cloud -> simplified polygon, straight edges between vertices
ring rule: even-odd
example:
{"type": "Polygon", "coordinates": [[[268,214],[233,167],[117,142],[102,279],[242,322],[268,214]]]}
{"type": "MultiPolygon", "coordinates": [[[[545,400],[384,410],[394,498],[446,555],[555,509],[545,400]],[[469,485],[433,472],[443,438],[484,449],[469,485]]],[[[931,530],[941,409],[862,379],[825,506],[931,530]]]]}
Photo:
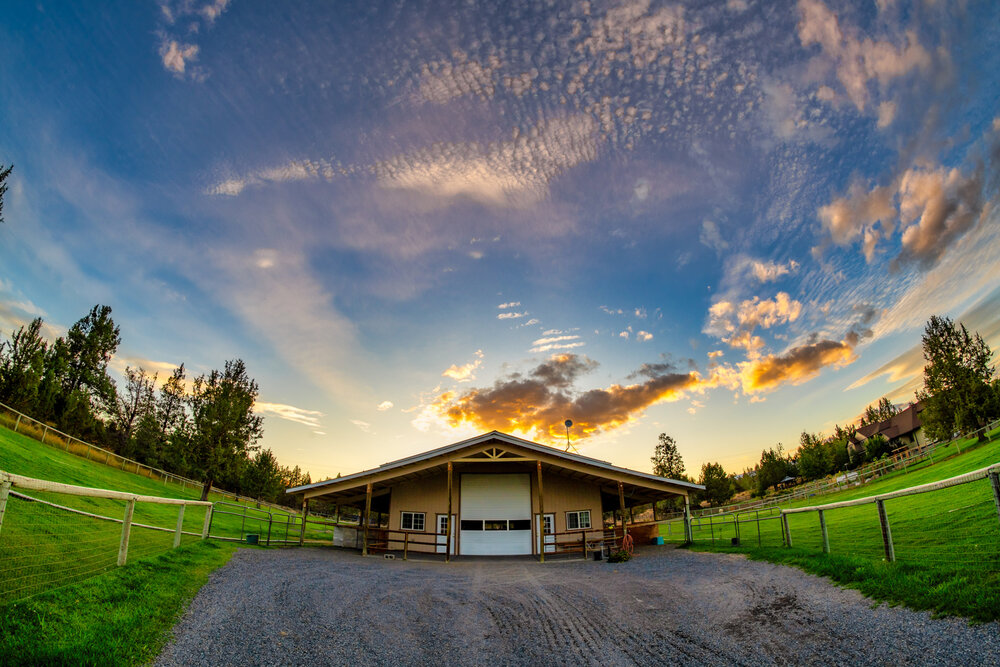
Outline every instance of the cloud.
{"type": "Polygon", "coordinates": [[[854,347],[857,343],[857,336],[850,335],[842,341],[822,340],[817,342],[795,347],[780,355],[768,355],[739,364],[741,385],[744,393],[749,394],[772,389],[784,383],[800,384],[816,376],[822,368],[832,365],[839,368],[849,364],[855,360],[854,347]]]}
{"type": "Polygon", "coordinates": [[[450,428],[471,427],[480,430],[498,430],[544,440],[554,440],[564,435],[563,421],[573,419],[575,432],[581,438],[612,430],[633,421],[649,407],[658,403],[679,400],[692,391],[700,391],[705,384],[697,373],[667,373],[651,377],[640,383],[629,385],[613,384],[605,388],[582,390],[575,387],[580,376],[596,367],[596,362],[573,354],[563,354],[554,356],[526,374],[517,373],[497,380],[491,387],[469,389],[463,393],[447,392],[435,398],[427,411],[443,426],[450,428]]]}
{"type": "Polygon", "coordinates": [[[521,305],[521,301],[511,301],[513,302],[502,303],[497,306],[498,309],[507,309],[517,307],[521,305]]]}
{"type": "Polygon", "coordinates": [[[702,226],[699,239],[702,244],[720,253],[729,247],[729,243],[725,240],[722,237],[717,224],[713,221],[709,220],[704,220],[702,226]]]}
{"type": "Polygon", "coordinates": [[[897,106],[895,102],[891,101],[882,101],[878,107],[878,112],[877,127],[882,130],[892,124],[897,111],[897,106]]]}
{"type": "Polygon", "coordinates": [[[865,258],[870,263],[874,256],[874,244],[869,239],[878,239],[884,234],[891,234],[895,227],[896,213],[893,203],[894,189],[888,186],[876,187],[868,191],[860,181],[854,180],[845,196],[835,198],[830,204],[822,206],[818,211],[818,216],[824,230],[829,234],[832,241],[839,245],[848,245],[861,236],[865,236],[865,258]],[[876,231],[875,226],[880,224],[880,229],[876,231]]]}
{"type": "Polygon", "coordinates": [[[159,52],[161,57],[163,66],[176,75],[184,76],[189,63],[197,59],[199,47],[193,44],[182,44],[174,40],[166,40],[165,38],[161,44],[159,52]]]}
{"type": "Polygon", "coordinates": [[[377,411],[383,412],[388,410],[394,407],[393,401],[385,400],[378,404],[376,407],[377,411]]]}
{"type": "Polygon", "coordinates": [[[305,409],[285,404],[257,401],[254,405],[254,412],[267,416],[272,416],[289,421],[307,426],[314,430],[322,428],[320,420],[325,414],[319,411],[305,409]]]}
{"type": "Polygon", "coordinates": [[[425,64],[421,67],[420,80],[418,86],[418,95],[421,100],[437,104],[444,104],[454,99],[465,96],[475,96],[484,101],[493,97],[495,90],[495,73],[502,63],[495,57],[491,57],[486,64],[472,60],[463,52],[456,52],[453,61],[437,61],[425,64]]]}
{"type": "Polygon", "coordinates": [[[800,315],[802,308],[801,302],[791,298],[787,292],[778,292],[773,299],[761,299],[756,296],[738,303],[725,300],[718,301],[709,308],[709,320],[703,332],[717,336],[732,347],[740,347],[752,354],[764,345],[759,337],[751,335],[756,328],[770,328],[777,325],[795,321],[800,315]]]}
{"type": "Polygon", "coordinates": [[[838,17],[820,0],[800,0],[798,5],[800,17],[798,28],[799,39],[804,47],[819,45],[823,57],[829,60],[848,97],[859,111],[863,111],[871,98],[869,84],[874,81],[884,88],[892,79],[902,76],[915,69],[927,70],[931,64],[931,57],[919,42],[915,32],[906,32],[901,44],[859,37],[857,28],[839,21],[838,17]]]}
{"type": "Polygon", "coordinates": [[[641,342],[647,342],[653,340],[654,336],[650,333],[645,331],[639,331],[636,335],[636,339],[641,342]]]}
{"type": "Polygon", "coordinates": [[[482,366],[482,362],[484,355],[481,349],[475,352],[475,359],[463,365],[453,365],[443,372],[442,376],[448,377],[460,382],[465,382],[475,379],[474,373],[482,366]]]}
{"type": "Polygon", "coordinates": [[[371,424],[367,422],[361,420],[355,419],[350,419],[350,423],[356,426],[361,430],[366,433],[371,433],[371,424]]]}
{"type": "Polygon", "coordinates": [[[215,19],[223,13],[228,7],[230,0],[217,0],[204,5],[197,12],[210,24],[214,23],[215,19]]]}
{"type": "Polygon", "coordinates": [[[540,338],[532,342],[531,353],[538,353],[557,350],[573,349],[584,346],[584,342],[579,340],[580,335],[558,335],[554,336],[540,338]]]}
{"type": "Polygon", "coordinates": [[[597,128],[594,119],[587,115],[576,115],[568,118],[544,121],[528,132],[518,134],[514,139],[483,145],[476,143],[452,144],[443,143],[376,162],[374,169],[378,182],[384,188],[421,194],[445,204],[460,198],[467,198],[483,204],[499,207],[524,207],[538,202],[548,195],[550,181],[576,165],[594,160],[597,156],[597,128]]]}
{"type": "Polygon", "coordinates": [[[528,315],[528,312],[506,312],[497,314],[497,319],[500,320],[513,319],[517,319],[522,318],[528,315]]]}
{"type": "Polygon", "coordinates": [[[761,283],[774,282],[786,275],[794,274],[798,269],[800,265],[797,261],[791,260],[786,263],[779,263],[772,260],[765,261],[753,260],[750,267],[750,271],[756,280],[761,283]]]}

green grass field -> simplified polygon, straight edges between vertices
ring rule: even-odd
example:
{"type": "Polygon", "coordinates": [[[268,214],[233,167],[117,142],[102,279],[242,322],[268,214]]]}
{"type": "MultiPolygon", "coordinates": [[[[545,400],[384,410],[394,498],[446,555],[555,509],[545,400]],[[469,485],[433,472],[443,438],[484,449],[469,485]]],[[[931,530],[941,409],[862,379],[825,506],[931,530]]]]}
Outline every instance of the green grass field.
{"type": "MultiPolygon", "coordinates": [[[[115,568],[122,524],[89,518],[11,496],[0,534],[0,602],[13,600],[71,583],[115,568]]],[[[87,460],[0,427],[0,469],[15,474],[69,484],[155,496],[198,500],[201,490],[169,484],[87,460]]],[[[216,513],[212,522],[212,535],[237,538],[246,533],[254,532],[267,535],[268,511],[251,506],[224,506],[226,511],[237,513],[246,512],[247,517],[216,513]]],[[[117,518],[124,517],[126,503],[122,501],[31,491],[25,495],[94,514],[117,518]]],[[[128,553],[129,562],[172,549],[173,534],[133,526],[128,553]]],[[[180,506],[137,502],[132,522],[175,529],[180,506]]],[[[204,524],[205,508],[190,506],[185,508],[183,529],[198,535],[182,537],[182,545],[198,542],[204,524]]],[[[284,539],[286,531],[297,537],[297,526],[288,526],[287,515],[276,511],[272,531],[274,539],[284,539]]]]}
{"type": "MultiPolygon", "coordinates": [[[[791,564],[856,588],[875,599],[985,621],[1000,619],[1000,522],[989,481],[983,480],[928,493],[887,500],[885,506],[894,544],[896,563],[886,563],[877,507],[873,504],[824,511],[831,554],[822,554],[822,535],[816,511],[787,515],[793,548],[784,548],[778,510],[740,513],[736,524],[732,515],[694,520],[694,549],[746,553],[749,557],[791,564]],[[738,528],[741,546],[730,545],[738,528]]],[[[992,442],[960,441],[937,451],[933,465],[928,461],[885,476],[873,482],[834,493],[795,501],[782,507],[806,507],[871,496],[949,478],[1000,462],[1000,441],[995,430],[992,442]]],[[[661,525],[661,533],[667,541],[683,541],[683,525],[677,521],[661,525]]]]}

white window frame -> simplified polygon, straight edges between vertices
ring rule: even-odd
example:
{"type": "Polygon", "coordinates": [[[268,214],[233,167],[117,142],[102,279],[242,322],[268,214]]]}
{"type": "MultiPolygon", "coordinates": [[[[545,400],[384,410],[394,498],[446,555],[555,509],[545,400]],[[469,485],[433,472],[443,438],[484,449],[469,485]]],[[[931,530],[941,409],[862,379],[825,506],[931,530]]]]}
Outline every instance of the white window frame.
{"type": "Polygon", "coordinates": [[[424,532],[426,525],[426,512],[401,511],[400,529],[404,531],[424,532]],[[414,523],[417,517],[419,517],[420,527],[418,528],[414,527],[415,523],[414,523]],[[410,522],[410,527],[406,526],[407,515],[409,515],[410,522]]]}
{"type": "Polygon", "coordinates": [[[591,518],[591,514],[590,510],[566,511],[566,521],[567,531],[580,530],[588,530],[592,528],[591,518]],[[573,528],[571,521],[571,516],[577,525],[573,528]],[[585,518],[586,523],[584,526],[583,519],[585,518]]]}

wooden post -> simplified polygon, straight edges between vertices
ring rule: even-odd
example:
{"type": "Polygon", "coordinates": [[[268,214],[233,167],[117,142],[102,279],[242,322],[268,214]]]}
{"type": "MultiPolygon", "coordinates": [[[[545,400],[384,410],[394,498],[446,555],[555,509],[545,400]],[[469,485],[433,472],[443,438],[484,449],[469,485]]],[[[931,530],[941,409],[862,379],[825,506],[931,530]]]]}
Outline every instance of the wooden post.
{"type": "MultiPolygon", "coordinates": [[[[988,473],[988,475],[992,487],[993,495],[996,506],[998,517],[1000,520],[1000,473],[992,471],[988,473]]],[[[0,512],[0,518],[2,518],[2,512],[0,512]]]]}
{"type": "Polygon", "coordinates": [[[690,500],[689,495],[685,494],[684,498],[685,500],[684,517],[685,537],[685,541],[689,543],[693,543],[693,530],[691,521],[690,506],[690,500]]]}
{"type": "Polygon", "coordinates": [[[830,553],[829,541],[827,527],[823,510],[818,510],[819,519],[822,538],[823,553],[828,554],[830,553]]]}
{"type": "Polygon", "coordinates": [[[212,520],[212,515],[214,506],[208,506],[203,524],[202,539],[206,539],[209,538],[210,529],[212,520]]]}
{"type": "MultiPolygon", "coordinates": [[[[43,431],[43,435],[41,441],[44,445],[45,444],[45,440],[47,433],[48,429],[48,425],[45,425],[43,431]]],[[[68,445],[67,443],[67,447],[68,449],[68,445]]]]}
{"type": "Polygon", "coordinates": [[[404,532],[404,540],[403,559],[405,562],[408,558],[408,540],[409,532],[404,532]]]}
{"type": "Polygon", "coordinates": [[[302,506],[302,515],[301,519],[302,523],[299,538],[299,545],[300,547],[304,545],[304,538],[306,526],[307,517],[308,513],[308,499],[304,499],[302,506]]]}
{"type": "Polygon", "coordinates": [[[545,553],[544,532],[544,515],[543,488],[542,463],[539,459],[537,462],[538,505],[539,511],[539,525],[537,529],[539,534],[538,538],[539,550],[539,562],[544,564],[545,560],[544,553],[545,553]]]}
{"type": "Polygon", "coordinates": [[[0,530],[2,528],[4,517],[6,510],[6,506],[10,490],[12,485],[9,480],[4,480],[0,485],[0,530]]]}
{"type": "Polygon", "coordinates": [[[885,557],[888,562],[894,562],[894,548],[892,540],[891,531],[884,505],[884,501],[879,498],[876,502],[878,510],[880,525],[882,534],[885,557]]]}
{"type": "Polygon", "coordinates": [[[182,504],[180,508],[176,528],[174,536],[173,547],[176,548],[180,546],[183,524],[184,515],[186,506],[182,504]]]}
{"type": "Polygon", "coordinates": [[[453,501],[453,464],[449,461],[447,464],[447,493],[448,497],[447,510],[448,513],[446,523],[447,527],[446,534],[446,563],[450,563],[452,539],[454,531],[452,516],[453,509],[452,505],[453,501]]]}
{"type": "Polygon", "coordinates": [[[785,546],[790,548],[792,545],[792,539],[790,534],[790,530],[788,522],[787,514],[782,511],[781,519],[785,541],[785,546]]]}
{"type": "Polygon", "coordinates": [[[18,428],[21,420],[21,416],[19,413],[15,424],[14,432],[16,433],[18,432],[18,428]]]}
{"type": "MultiPolygon", "coordinates": [[[[586,540],[586,529],[581,534],[581,548],[583,559],[585,560],[587,559],[586,540]]],[[[543,523],[543,528],[544,526],[544,520],[543,523]]],[[[544,550],[544,543],[543,548],[544,550]]]]}
{"type": "Polygon", "coordinates": [[[623,487],[623,483],[618,480],[618,488],[622,521],[622,542],[621,546],[624,547],[624,540],[627,535],[627,528],[625,518],[625,503],[623,487]]]}
{"type": "Polygon", "coordinates": [[[131,525],[136,500],[132,499],[127,502],[125,514],[123,523],[117,563],[119,567],[126,564],[131,525]]]}
{"type": "Polygon", "coordinates": [[[363,525],[362,535],[363,533],[362,556],[368,556],[368,539],[371,503],[373,487],[370,481],[366,486],[366,494],[365,509],[361,518],[363,525]]]}

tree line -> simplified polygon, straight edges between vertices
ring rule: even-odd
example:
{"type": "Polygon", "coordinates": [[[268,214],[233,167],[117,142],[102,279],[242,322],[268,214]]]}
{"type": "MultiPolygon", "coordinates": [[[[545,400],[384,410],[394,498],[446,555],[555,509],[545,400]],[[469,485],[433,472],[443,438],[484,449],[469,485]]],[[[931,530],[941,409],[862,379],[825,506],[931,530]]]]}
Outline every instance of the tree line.
{"type": "Polygon", "coordinates": [[[281,467],[272,451],[258,445],[263,433],[263,418],[252,411],[260,389],[241,359],[227,360],[223,368],[189,379],[183,363],[164,380],[140,367],[126,367],[120,387],[107,371],[122,339],[109,306],[95,305],[90,312],[71,326],[66,334],[49,343],[43,335],[44,321],[39,317],[15,330],[7,340],[0,340],[0,402],[77,438],[111,450],[124,457],[183,476],[203,480],[203,500],[214,485],[261,500],[291,502],[282,491],[289,486],[308,483],[311,477],[298,468],[281,467]]]}
{"type": "MultiPolygon", "coordinates": [[[[1000,416],[1000,379],[992,362],[992,353],[980,334],[969,332],[965,326],[946,317],[932,316],[925,326],[921,341],[926,364],[923,371],[924,387],[916,392],[915,398],[923,403],[921,422],[926,435],[933,440],[947,440],[960,434],[979,430],[1000,416]]],[[[825,437],[803,430],[796,450],[787,453],[781,443],[762,451],[759,462],[737,475],[728,474],[719,463],[704,463],[698,482],[706,486],[706,490],[692,497],[695,502],[707,501],[712,505],[720,505],[729,501],[738,489],[759,497],[788,477],[809,481],[850,470],[891,455],[893,446],[884,436],[878,434],[859,442],[857,428],[889,420],[901,411],[885,396],[876,403],[867,406],[857,425],[835,426],[832,434],[825,437]]],[[[684,466],[672,437],[661,433],[652,458],[654,474],[686,481],[695,481],[684,473],[684,466]]]]}

